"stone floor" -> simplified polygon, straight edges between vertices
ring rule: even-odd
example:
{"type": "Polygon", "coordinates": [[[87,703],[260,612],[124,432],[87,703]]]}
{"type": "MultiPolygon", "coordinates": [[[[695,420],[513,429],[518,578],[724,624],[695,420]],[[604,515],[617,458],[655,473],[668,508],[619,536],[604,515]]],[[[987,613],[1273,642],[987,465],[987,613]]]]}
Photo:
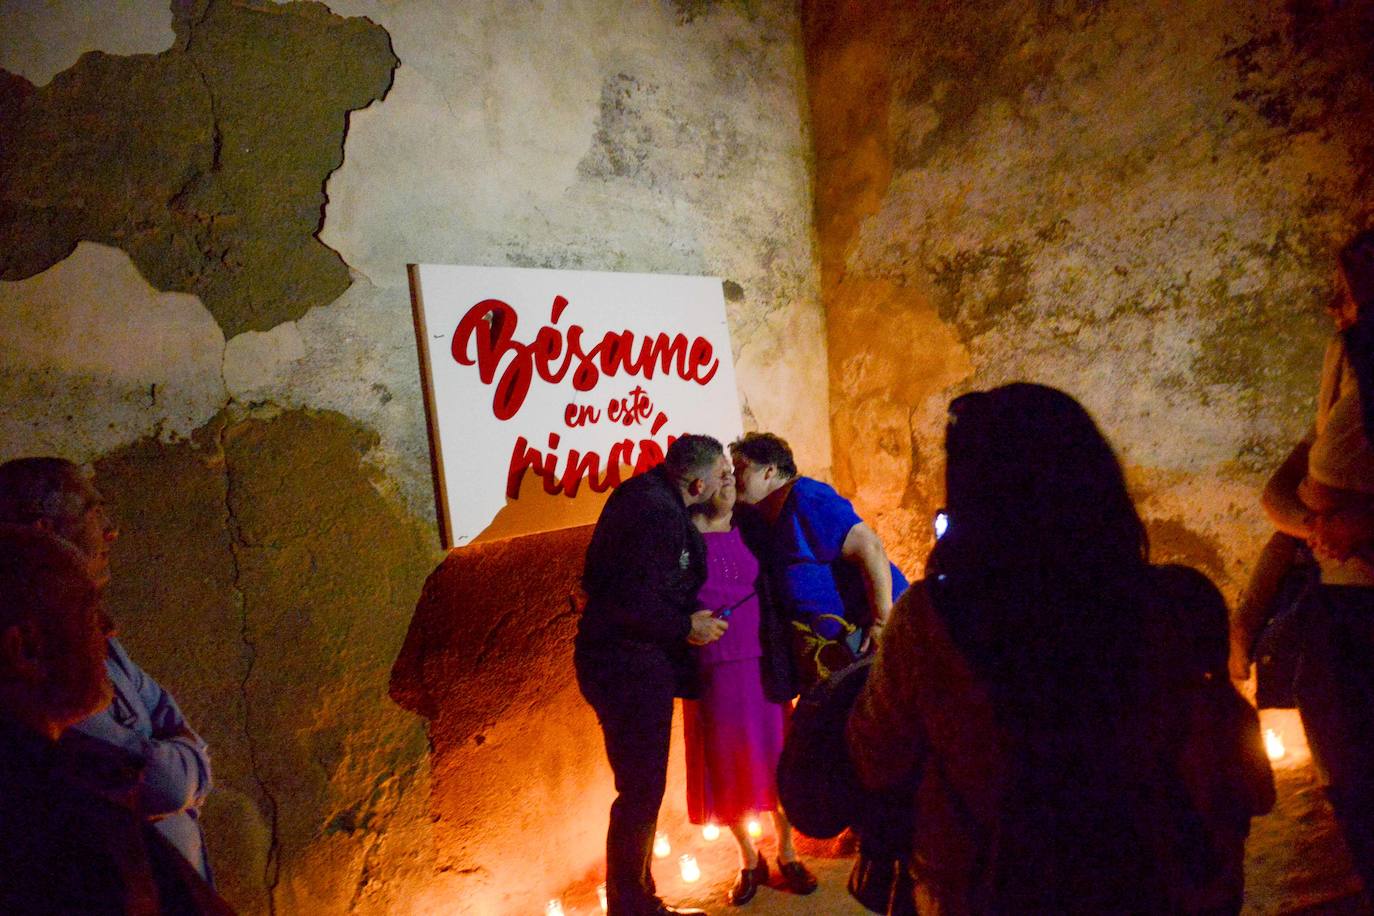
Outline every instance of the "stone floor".
{"type": "MultiPolygon", "coordinates": [[[[1330,811],[1322,795],[1296,712],[1265,710],[1261,724],[1284,744],[1283,755],[1274,763],[1279,800],[1271,814],[1255,819],[1247,848],[1245,916],[1278,916],[1285,913],[1309,916],[1363,916],[1374,911],[1360,890],[1330,811]]],[[[835,845],[801,841],[803,857],[821,882],[817,892],[802,898],[775,887],[762,888],[750,904],[737,910],[724,902],[738,866],[734,845],[727,833],[708,843],[695,828],[670,837],[674,850],[655,862],[654,872],[661,894],[671,903],[701,907],[716,916],[733,913],[769,916],[859,916],[866,913],[844,890],[853,859],[835,845]],[[702,876],[690,884],[681,878],[679,861],[682,853],[694,855],[702,876]]],[[[591,916],[599,912],[592,886],[570,888],[563,900],[566,916],[591,916]]],[[[772,863],[775,847],[770,836],[765,836],[759,844],[772,863]]]]}

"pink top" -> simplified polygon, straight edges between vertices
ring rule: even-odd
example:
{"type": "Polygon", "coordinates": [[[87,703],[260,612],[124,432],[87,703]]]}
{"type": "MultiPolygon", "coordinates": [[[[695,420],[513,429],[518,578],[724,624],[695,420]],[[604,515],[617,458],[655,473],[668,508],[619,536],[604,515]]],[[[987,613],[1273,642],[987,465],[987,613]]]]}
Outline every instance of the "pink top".
{"type": "Polygon", "coordinates": [[[704,666],[725,662],[761,657],[760,630],[760,605],[755,589],[760,567],[758,561],[745,544],[737,527],[727,532],[707,532],[702,535],[706,545],[707,577],[698,594],[697,606],[717,611],[730,606],[729,626],[722,638],[711,644],[697,649],[699,663],[704,666]]]}

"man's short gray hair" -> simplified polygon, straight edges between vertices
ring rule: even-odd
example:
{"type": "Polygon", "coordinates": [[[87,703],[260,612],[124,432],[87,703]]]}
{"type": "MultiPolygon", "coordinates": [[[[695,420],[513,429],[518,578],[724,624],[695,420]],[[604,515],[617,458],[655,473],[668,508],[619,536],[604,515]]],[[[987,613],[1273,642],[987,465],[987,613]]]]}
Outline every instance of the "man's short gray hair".
{"type": "Polygon", "coordinates": [[[665,471],[677,480],[686,481],[709,476],[724,454],[724,449],[720,442],[711,436],[695,434],[687,434],[678,438],[669,446],[664,461],[665,471]]]}

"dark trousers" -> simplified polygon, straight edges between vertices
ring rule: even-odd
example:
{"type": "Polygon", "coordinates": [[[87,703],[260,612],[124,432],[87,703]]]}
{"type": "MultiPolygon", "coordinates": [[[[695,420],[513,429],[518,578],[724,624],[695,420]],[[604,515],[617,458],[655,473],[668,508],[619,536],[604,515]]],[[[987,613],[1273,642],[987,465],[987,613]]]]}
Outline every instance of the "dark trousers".
{"type": "Polygon", "coordinates": [[[1296,686],[1298,704],[1306,734],[1318,764],[1327,772],[1330,784],[1327,792],[1357,870],[1368,892],[1374,893],[1374,588],[1322,585],[1311,603],[1296,686]]]}
{"type": "Polygon", "coordinates": [[[676,678],[666,655],[657,652],[601,655],[580,651],[574,654],[579,688],[598,716],[617,793],[610,812],[606,851],[608,916],[633,916],[654,910],[658,903],[650,868],[658,814],[665,790],[676,678]]]}

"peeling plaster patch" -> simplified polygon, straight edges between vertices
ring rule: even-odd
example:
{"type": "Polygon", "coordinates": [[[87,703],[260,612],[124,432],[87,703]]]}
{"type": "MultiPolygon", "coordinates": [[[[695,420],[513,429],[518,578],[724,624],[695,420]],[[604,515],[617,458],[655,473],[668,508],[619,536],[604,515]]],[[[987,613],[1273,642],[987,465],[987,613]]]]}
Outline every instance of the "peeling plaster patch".
{"type": "Polygon", "coordinates": [[[43,404],[41,411],[6,410],[0,418],[0,437],[9,458],[16,454],[59,453],[83,460],[146,436],[187,437],[219,410],[227,397],[219,369],[225,343],[218,325],[194,295],[158,292],[149,286],[123,251],[98,244],[81,242],[71,256],[28,280],[0,283],[0,398],[7,404],[43,404]]]}
{"type": "Polygon", "coordinates": [[[937,259],[932,278],[934,285],[944,293],[939,299],[939,315],[944,320],[957,325],[963,338],[967,341],[996,326],[1027,305],[1029,296],[1028,269],[1023,246],[1014,244],[1006,247],[990,246],[975,250],[965,250],[937,259]]]}
{"type": "Polygon", "coordinates": [[[287,323],[266,334],[245,333],[230,341],[225,351],[224,372],[230,395],[242,404],[269,402],[291,408],[319,408],[336,411],[377,432],[378,442],[366,455],[366,460],[386,473],[376,484],[395,495],[413,517],[433,524],[435,507],[429,448],[409,298],[403,290],[377,288],[360,279],[335,303],[312,310],[298,321],[287,323]]]}
{"type": "Polygon", "coordinates": [[[223,458],[219,437],[226,420],[221,414],[188,439],[168,444],[149,437],[106,454],[95,462],[96,480],[122,530],[112,549],[113,579],[106,596],[125,643],[136,660],[174,694],[192,726],[210,745],[216,784],[203,811],[209,853],[219,889],[241,913],[265,913],[263,879],[270,836],[265,801],[253,776],[243,728],[244,708],[238,685],[245,667],[242,641],[243,595],[233,561],[223,458]]]}
{"type": "Polygon", "coordinates": [[[278,388],[288,377],[294,365],[307,355],[297,322],[285,322],[268,332],[243,332],[226,343],[223,367],[225,387],[237,401],[267,400],[253,397],[252,393],[278,388]]]}
{"type": "Polygon", "coordinates": [[[171,8],[167,0],[103,0],[94,4],[88,0],[0,0],[0,68],[21,75],[40,87],[71,65],[85,52],[96,51],[120,55],[155,54],[169,49],[174,39],[171,8]]]}
{"type": "Polygon", "coordinates": [[[400,645],[422,581],[437,558],[420,527],[377,493],[376,475],[362,459],[376,447],[376,436],[336,413],[273,409],[219,414],[188,441],[166,444],[147,438],[97,460],[97,479],[126,530],[114,547],[111,604],[140,663],[168,683],[213,749],[217,783],[206,816],[234,832],[221,846],[210,836],[212,858],[241,913],[342,911],[355,893],[370,850],[390,830],[410,831],[406,855],[422,854],[427,846],[414,805],[401,804],[424,765],[426,750],[422,726],[386,700],[387,672],[400,645]],[[340,811],[350,811],[354,828],[320,840],[320,834],[340,811]],[[139,570],[166,568],[170,557],[192,575],[140,575],[139,570]]]}
{"type": "Polygon", "coordinates": [[[893,91],[919,114],[908,122],[917,129],[900,132],[893,156],[899,168],[922,168],[944,150],[958,147],[975,131],[979,114],[992,107],[1015,112],[1022,99],[1044,84],[1053,72],[1053,57],[1041,46],[1027,45],[1024,33],[1062,20],[1064,25],[1081,29],[1096,20],[1096,3],[1014,4],[975,2],[952,4],[920,4],[907,11],[900,28],[907,41],[921,39],[921,54],[911,56],[914,65],[904,70],[893,91]],[[940,34],[940,42],[924,42],[925,36],[940,34]]]}
{"type": "Polygon", "coordinates": [[[234,556],[244,600],[244,638],[252,647],[253,668],[243,684],[249,726],[262,753],[255,761],[255,775],[277,800],[276,821],[283,881],[275,893],[282,912],[341,911],[356,891],[369,846],[390,827],[398,793],[407,786],[427,751],[422,726],[384,698],[387,674],[404,635],[422,581],[436,558],[419,526],[377,494],[376,475],[362,459],[377,446],[375,435],[335,413],[294,410],[266,419],[250,418],[227,427],[223,437],[229,508],[235,531],[234,556]],[[321,846],[318,835],[336,811],[352,809],[357,828],[351,835],[335,833],[321,846]],[[378,787],[378,774],[396,774],[401,780],[378,787]]]}
{"type": "Polygon", "coordinates": [[[335,8],[370,17],[388,30],[402,65],[385,103],[353,116],[343,166],[329,179],[326,220],[321,238],[378,286],[404,287],[407,262],[484,263],[486,238],[512,218],[555,203],[572,180],[581,151],[567,139],[590,134],[601,80],[597,59],[598,46],[634,33],[643,15],[600,4],[578,10],[496,2],[460,4],[433,0],[405,5],[375,2],[334,3],[335,8]]]}
{"type": "Polygon", "coordinates": [[[0,147],[0,168],[9,178],[0,198],[0,277],[22,280],[66,255],[80,239],[96,240],[123,247],[157,288],[197,293],[230,336],[244,330],[266,330],[342,293],[350,281],[346,266],[315,238],[324,201],[321,185],[341,160],[346,114],[384,95],[396,63],[385,32],[367,21],[336,18],[318,3],[287,6],[205,0],[178,10],[176,48],[155,57],[120,58],[89,54],[43,89],[12,84],[13,105],[0,106],[1,126],[14,140],[0,147]]]}

